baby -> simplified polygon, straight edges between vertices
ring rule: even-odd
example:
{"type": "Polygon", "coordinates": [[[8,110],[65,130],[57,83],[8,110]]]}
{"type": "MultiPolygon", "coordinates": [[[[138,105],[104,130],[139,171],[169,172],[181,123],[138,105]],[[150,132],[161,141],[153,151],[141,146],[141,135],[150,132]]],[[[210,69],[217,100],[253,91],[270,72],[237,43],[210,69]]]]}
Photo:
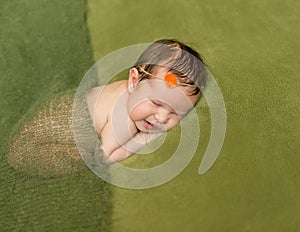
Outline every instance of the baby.
{"type": "Polygon", "coordinates": [[[90,113],[94,123],[94,126],[102,142],[102,149],[109,163],[120,161],[129,157],[145,146],[145,145],[165,132],[176,126],[180,121],[198,101],[201,95],[200,88],[204,86],[205,80],[205,67],[199,54],[192,48],[176,40],[159,40],[148,47],[142,54],[136,63],[129,71],[129,75],[128,80],[118,81],[105,86],[101,86],[91,89],[87,95],[87,100],[90,113]]]}
{"type": "Polygon", "coordinates": [[[134,154],[154,139],[177,125],[180,121],[198,101],[201,94],[200,89],[204,86],[206,73],[205,67],[199,54],[190,47],[175,40],[159,40],[149,46],[141,55],[134,66],[130,70],[128,79],[97,87],[83,93],[82,101],[77,101],[73,91],[62,94],[42,103],[23,120],[18,128],[12,135],[11,142],[8,149],[7,160],[14,169],[31,176],[36,175],[42,177],[54,177],[63,176],[86,169],[86,165],[82,161],[94,163],[95,155],[99,150],[97,134],[101,141],[101,147],[106,162],[111,163],[123,160],[134,154]],[[78,114],[74,114],[74,108],[78,114]],[[95,126],[90,125],[91,121],[95,126]]]}

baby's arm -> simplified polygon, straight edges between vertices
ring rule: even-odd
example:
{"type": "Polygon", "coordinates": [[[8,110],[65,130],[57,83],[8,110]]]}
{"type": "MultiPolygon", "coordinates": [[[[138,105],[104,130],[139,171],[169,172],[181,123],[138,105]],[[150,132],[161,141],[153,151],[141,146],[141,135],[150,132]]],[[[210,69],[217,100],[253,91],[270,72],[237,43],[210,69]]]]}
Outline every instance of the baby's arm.
{"type": "MultiPolygon", "coordinates": [[[[133,135],[130,135],[129,131],[125,129],[119,128],[118,133],[119,139],[117,140],[114,135],[113,131],[113,127],[111,123],[111,122],[108,121],[105,125],[101,132],[101,137],[102,149],[107,159],[107,162],[110,163],[116,162],[125,159],[133,154],[134,154],[133,149],[131,151],[127,151],[125,147],[123,149],[122,145],[126,146],[127,143],[131,144],[130,140],[132,140],[134,136],[141,141],[143,141],[141,135],[138,136],[138,135],[137,131],[131,131],[133,135]],[[122,140],[123,141],[118,141],[118,140],[122,140]]],[[[134,150],[137,151],[137,148],[134,150]]]]}
{"type": "Polygon", "coordinates": [[[125,144],[114,150],[109,156],[109,163],[117,162],[125,159],[136,153],[146,145],[164,133],[147,133],[139,132],[125,144]]]}

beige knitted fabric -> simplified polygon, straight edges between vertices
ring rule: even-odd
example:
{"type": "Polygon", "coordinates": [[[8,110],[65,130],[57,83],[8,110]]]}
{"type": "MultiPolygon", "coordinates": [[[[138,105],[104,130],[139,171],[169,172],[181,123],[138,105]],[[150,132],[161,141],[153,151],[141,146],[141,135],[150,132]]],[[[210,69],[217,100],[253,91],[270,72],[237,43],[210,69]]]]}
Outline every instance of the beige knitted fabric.
{"type": "Polygon", "coordinates": [[[8,161],[13,168],[27,175],[34,176],[47,177],[45,178],[64,176],[79,171],[88,170],[85,164],[82,160],[75,143],[73,134],[72,121],[72,111],[74,99],[74,93],[68,93],[57,97],[37,107],[34,114],[26,120],[12,138],[8,153],[8,161]]]}

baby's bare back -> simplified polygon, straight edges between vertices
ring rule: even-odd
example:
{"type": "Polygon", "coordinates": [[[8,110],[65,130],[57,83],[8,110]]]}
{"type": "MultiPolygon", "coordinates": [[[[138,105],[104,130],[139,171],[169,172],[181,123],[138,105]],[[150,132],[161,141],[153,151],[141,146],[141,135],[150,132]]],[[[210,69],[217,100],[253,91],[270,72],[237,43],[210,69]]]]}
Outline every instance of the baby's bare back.
{"type": "Polygon", "coordinates": [[[112,154],[112,152],[119,148],[127,142],[138,132],[133,122],[129,119],[128,115],[127,106],[128,95],[127,91],[128,81],[124,80],[125,81],[120,81],[104,86],[95,87],[88,92],[87,97],[89,108],[94,124],[96,130],[98,134],[101,139],[103,151],[108,155],[112,154]]]}

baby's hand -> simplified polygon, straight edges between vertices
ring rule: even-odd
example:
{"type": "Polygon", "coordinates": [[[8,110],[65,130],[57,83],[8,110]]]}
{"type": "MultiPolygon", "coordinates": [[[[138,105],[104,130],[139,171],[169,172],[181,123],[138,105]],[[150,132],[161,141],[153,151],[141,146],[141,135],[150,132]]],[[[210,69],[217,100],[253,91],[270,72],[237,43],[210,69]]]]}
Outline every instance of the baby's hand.
{"type": "Polygon", "coordinates": [[[152,133],[138,132],[132,139],[127,142],[125,146],[128,151],[135,153],[137,152],[145,146],[160,136],[164,134],[163,132],[157,133],[152,133]]]}
{"type": "Polygon", "coordinates": [[[150,133],[138,132],[135,136],[122,146],[121,146],[112,152],[110,153],[106,152],[104,148],[102,146],[102,148],[105,154],[106,153],[107,163],[112,163],[120,161],[128,158],[139,151],[140,150],[146,145],[164,133],[150,133]]]}

